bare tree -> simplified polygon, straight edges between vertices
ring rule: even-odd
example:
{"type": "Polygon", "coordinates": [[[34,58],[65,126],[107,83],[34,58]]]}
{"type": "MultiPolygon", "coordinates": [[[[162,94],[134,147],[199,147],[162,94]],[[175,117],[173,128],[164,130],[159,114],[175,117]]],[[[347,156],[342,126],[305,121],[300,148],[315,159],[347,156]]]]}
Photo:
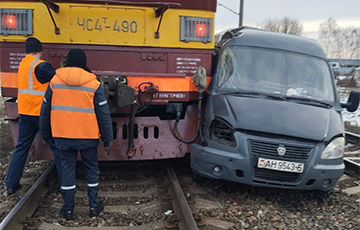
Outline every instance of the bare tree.
{"type": "Polygon", "coordinates": [[[355,58],[356,59],[360,59],[360,27],[349,27],[345,28],[345,34],[347,35],[344,40],[346,42],[345,45],[346,49],[345,51],[349,59],[355,58]]]}
{"type": "Polygon", "coordinates": [[[295,19],[291,19],[290,17],[285,17],[281,19],[274,18],[276,19],[273,19],[270,18],[263,21],[257,26],[258,28],[270,31],[275,32],[290,34],[297,35],[301,35],[302,31],[303,31],[303,27],[302,23],[295,19]]]}
{"type": "Polygon", "coordinates": [[[328,57],[331,56],[335,56],[336,49],[335,48],[337,45],[337,40],[340,29],[340,28],[337,24],[336,20],[331,17],[330,18],[320,24],[319,29],[319,41],[323,46],[328,57]]]}
{"type": "Polygon", "coordinates": [[[319,35],[318,40],[324,48],[326,53],[329,58],[348,59],[355,58],[360,59],[360,27],[348,27],[342,28],[337,24],[336,20],[330,17],[330,18],[320,24],[319,29],[319,35]]]}

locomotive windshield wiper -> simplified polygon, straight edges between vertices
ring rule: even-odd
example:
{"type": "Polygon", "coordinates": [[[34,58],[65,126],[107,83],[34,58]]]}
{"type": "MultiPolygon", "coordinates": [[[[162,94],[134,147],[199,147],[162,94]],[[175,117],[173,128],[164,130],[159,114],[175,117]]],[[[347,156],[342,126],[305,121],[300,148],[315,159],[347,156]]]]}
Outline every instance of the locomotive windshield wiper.
{"type": "Polygon", "coordinates": [[[292,96],[290,97],[286,97],[287,100],[296,101],[300,102],[298,103],[308,104],[312,105],[325,107],[327,108],[331,108],[333,105],[330,103],[315,99],[311,98],[301,97],[296,97],[292,96]]]}
{"type": "Polygon", "coordinates": [[[233,91],[235,92],[230,92],[222,94],[220,95],[237,95],[246,97],[263,96],[274,99],[278,100],[282,100],[285,101],[286,99],[286,98],[280,95],[266,93],[262,92],[246,91],[233,91]]]}

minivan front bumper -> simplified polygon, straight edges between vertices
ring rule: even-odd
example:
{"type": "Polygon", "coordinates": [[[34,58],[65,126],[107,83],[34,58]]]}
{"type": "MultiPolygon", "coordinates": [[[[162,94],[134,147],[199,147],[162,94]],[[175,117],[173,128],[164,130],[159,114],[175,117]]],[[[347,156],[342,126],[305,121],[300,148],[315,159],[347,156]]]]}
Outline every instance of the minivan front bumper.
{"type": "MultiPolygon", "coordinates": [[[[236,136],[238,146],[229,152],[229,148],[221,149],[221,145],[212,143],[212,147],[195,144],[191,144],[191,167],[194,172],[205,177],[226,180],[255,186],[283,188],[302,190],[328,190],[333,189],[339,179],[343,174],[345,166],[342,159],[328,160],[323,160],[320,156],[325,146],[322,144],[317,144],[312,147],[307,159],[298,159],[294,158],[287,161],[304,163],[304,171],[301,173],[291,173],[266,169],[261,169],[257,167],[257,161],[259,157],[264,157],[269,159],[280,160],[284,158],[277,156],[263,156],[261,151],[253,151],[247,135],[238,133],[236,136]]],[[[260,137],[254,137],[258,140],[265,142],[270,139],[260,137]]],[[[272,140],[270,142],[276,143],[281,140],[272,140]]]]}

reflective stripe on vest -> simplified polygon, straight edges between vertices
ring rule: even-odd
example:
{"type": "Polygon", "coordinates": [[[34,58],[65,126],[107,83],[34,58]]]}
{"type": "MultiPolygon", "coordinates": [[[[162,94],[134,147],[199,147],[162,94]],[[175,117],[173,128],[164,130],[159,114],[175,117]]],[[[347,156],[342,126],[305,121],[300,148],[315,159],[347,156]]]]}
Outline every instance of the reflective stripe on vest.
{"type": "Polygon", "coordinates": [[[34,69],[34,65],[39,61],[39,59],[35,59],[32,63],[29,70],[28,83],[28,89],[18,89],[18,93],[32,95],[39,95],[43,96],[45,95],[45,91],[38,91],[33,89],[33,78],[32,74],[34,69]]]}
{"type": "Polygon", "coordinates": [[[71,86],[64,84],[52,84],[52,88],[55,89],[63,89],[78,90],[85,91],[93,93],[94,91],[94,89],[89,87],[83,86],[71,86]]]}
{"type": "Polygon", "coordinates": [[[43,91],[30,90],[18,89],[18,93],[32,95],[37,95],[44,96],[45,94],[45,92],[43,91]]]}
{"type": "Polygon", "coordinates": [[[95,110],[92,108],[86,108],[78,107],[68,106],[52,105],[51,108],[51,110],[69,111],[75,112],[90,113],[95,113],[95,110]]]}

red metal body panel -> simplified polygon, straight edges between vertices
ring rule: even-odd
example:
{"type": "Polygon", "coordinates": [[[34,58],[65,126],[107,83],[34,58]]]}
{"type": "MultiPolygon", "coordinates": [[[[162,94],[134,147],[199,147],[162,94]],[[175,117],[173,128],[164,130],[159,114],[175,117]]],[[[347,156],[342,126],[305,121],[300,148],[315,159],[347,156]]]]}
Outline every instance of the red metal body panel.
{"type": "MultiPolygon", "coordinates": [[[[156,159],[177,158],[184,157],[189,150],[188,145],[180,142],[173,136],[172,131],[174,120],[168,120],[162,121],[157,117],[135,117],[134,123],[138,126],[138,135],[134,140],[135,156],[130,158],[126,154],[128,143],[128,137],[123,139],[123,125],[128,125],[128,118],[124,117],[113,117],[112,119],[116,124],[117,130],[116,135],[117,137],[114,141],[110,153],[103,151],[103,145],[101,141],[98,150],[98,156],[100,161],[133,160],[145,160],[156,159]],[[146,136],[144,129],[148,130],[146,136]],[[158,132],[154,130],[158,128],[158,132]]],[[[189,140],[195,132],[197,113],[197,105],[191,105],[187,107],[185,119],[181,120],[178,127],[179,132],[182,137],[189,140]]],[[[29,157],[33,159],[53,159],[53,154],[50,150],[48,145],[44,144],[41,139],[40,134],[38,133],[29,152],[29,157]]],[[[7,102],[7,113],[8,117],[14,119],[17,114],[17,107],[15,102],[7,102]]],[[[16,144],[18,133],[18,120],[11,120],[10,125],[12,135],[14,143],[16,144]]]]}
{"type": "MultiPolygon", "coordinates": [[[[187,49],[167,49],[143,47],[127,47],[105,46],[71,45],[43,44],[44,49],[42,59],[49,61],[56,68],[60,67],[60,62],[64,60],[67,56],[68,51],[72,48],[81,48],[86,52],[88,61],[89,68],[97,75],[122,76],[160,76],[164,77],[169,76],[179,77],[190,76],[197,66],[203,66],[209,74],[211,71],[211,50],[187,49]]],[[[19,62],[25,56],[23,43],[0,43],[1,67],[1,72],[10,72],[17,73],[19,62]]],[[[162,91],[163,94],[154,95],[154,104],[165,103],[169,101],[187,101],[196,100],[197,96],[197,92],[176,92],[184,94],[183,98],[170,97],[166,98],[161,96],[172,92],[162,91]]],[[[2,95],[9,97],[17,97],[17,88],[8,88],[1,85],[2,95]]]]}
{"type": "MultiPolygon", "coordinates": [[[[209,74],[211,70],[211,50],[168,48],[134,47],[100,46],[76,45],[43,44],[44,49],[42,59],[48,61],[56,68],[60,67],[60,62],[64,60],[67,56],[68,51],[73,48],[83,49],[86,53],[88,62],[88,67],[93,71],[105,71],[110,72],[114,71],[126,73],[145,73],[143,74],[156,73],[162,74],[169,73],[179,73],[176,63],[178,58],[191,58],[196,59],[196,66],[203,66],[209,74]]],[[[23,56],[25,56],[24,43],[6,43],[0,42],[1,68],[1,72],[17,72],[18,66],[23,56]]],[[[193,75],[189,72],[188,76],[193,75]]]]}
{"type": "Polygon", "coordinates": [[[7,88],[1,87],[1,92],[3,96],[10,97],[15,97],[16,99],[17,95],[17,91],[18,92],[17,88],[7,88]]]}

